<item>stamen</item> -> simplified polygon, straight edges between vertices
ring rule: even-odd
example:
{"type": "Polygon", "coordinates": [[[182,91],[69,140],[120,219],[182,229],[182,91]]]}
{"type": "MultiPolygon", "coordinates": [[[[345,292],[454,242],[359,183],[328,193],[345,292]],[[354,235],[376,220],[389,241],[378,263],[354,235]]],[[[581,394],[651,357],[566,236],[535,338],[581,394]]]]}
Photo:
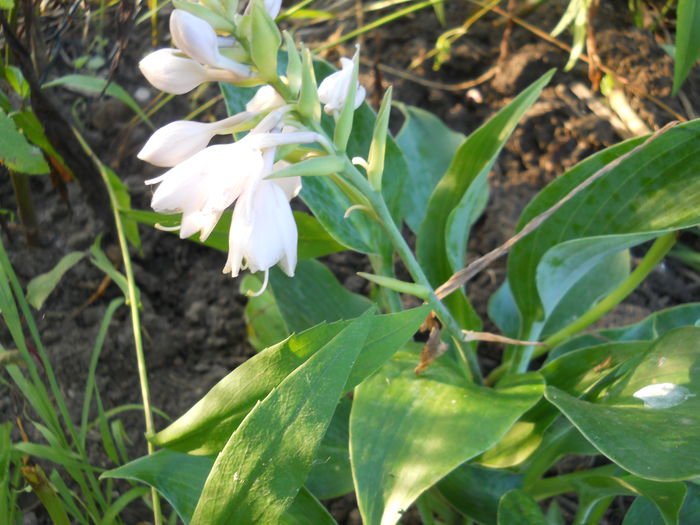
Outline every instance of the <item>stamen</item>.
{"type": "Polygon", "coordinates": [[[361,167],[367,171],[368,171],[369,167],[368,161],[363,158],[358,156],[351,158],[352,165],[356,165],[361,167]]]}
{"type": "Polygon", "coordinates": [[[155,223],[154,227],[159,230],[169,232],[174,231],[178,231],[181,227],[180,225],[172,226],[165,226],[159,223],[155,223]]]}
{"type": "Polygon", "coordinates": [[[264,273],[264,280],[261,288],[256,292],[252,292],[252,290],[248,290],[245,294],[249,297],[256,297],[261,295],[266,289],[268,284],[269,278],[269,269],[266,269],[264,273]]]}

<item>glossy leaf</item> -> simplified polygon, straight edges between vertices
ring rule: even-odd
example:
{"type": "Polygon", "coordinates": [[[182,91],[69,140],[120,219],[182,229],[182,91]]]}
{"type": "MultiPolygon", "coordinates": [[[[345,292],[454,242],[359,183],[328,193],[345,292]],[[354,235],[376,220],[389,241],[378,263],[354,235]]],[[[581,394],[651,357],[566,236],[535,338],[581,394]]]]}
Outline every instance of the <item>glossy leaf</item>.
{"type": "MultiPolygon", "coordinates": [[[[557,387],[570,394],[578,397],[609,374],[614,373],[619,366],[637,356],[642,356],[649,349],[651,342],[624,342],[618,343],[604,344],[570,352],[546,364],[540,370],[548,385],[557,387]]],[[[479,463],[490,468],[507,468],[520,464],[534,453],[542,443],[547,430],[559,415],[559,411],[545,400],[541,400],[538,404],[526,413],[508,432],[503,439],[479,458],[479,463]]]]}
{"type": "Polygon", "coordinates": [[[684,326],[694,326],[700,319],[700,303],[690,303],[659,311],[649,316],[640,322],[631,325],[601,330],[596,334],[585,334],[574,338],[558,346],[548,355],[548,361],[564,353],[581,348],[598,345],[605,341],[635,341],[642,340],[649,341],[657,339],[673,328],[684,326]]]}
{"type": "Polygon", "coordinates": [[[353,483],[349,452],[349,424],[350,412],[352,403],[349,398],[345,397],[340,402],[322,442],[305,485],[318,499],[328,499],[344,495],[353,491],[353,483]]]}
{"type": "MultiPolygon", "coordinates": [[[[185,452],[208,454],[218,452],[249,411],[287,376],[305,362],[349,324],[349,320],[330,324],[322,324],[306,331],[292,336],[286,340],[261,352],[241,365],[218,383],[197,403],[186,413],[168,427],[151,438],[154,444],[185,452]]],[[[415,333],[429,311],[428,306],[397,313],[372,317],[368,336],[343,391],[348,391],[377,369],[415,333]]]]}
{"type": "Polygon", "coordinates": [[[63,257],[50,271],[35,277],[28,283],[26,297],[28,302],[36,309],[41,309],[44,302],[59,283],[63,275],[86,255],[85,252],[71,252],[63,257]]]}
{"type": "Polygon", "coordinates": [[[408,166],[408,177],[402,199],[402,214],[406,222],[413,231],[417,232],[424,217],[429,198],[435,186],[447,170],[455,153],[466,137],[462,134],[452,131],[439,119],[431,113],[420,108],[399,103],[394,103],[403,113],[405,121],[395,140],[402,150],[408,166]]]}
{"type": "Polygon", "coordinates": [[[497,512],[499,501],[504,494],[510,490],[522,487],[523,476],[508,471],[483,468],[473,465],[465,464],[450,473],[437,484],[437,489],[446,500],[463,515],[485,525],[495,525],[497,521],[497,512]]]}
{"type": "Polygon", "coordinates": [[[657,341],[636,367],[611,388],[607,396],[595,403],[578,400],[554,387],[547,387],[546,395],[599,451],[630,472],[645,478],[664,481],[681,480],[700,476],[700,443],[697,438],[697,429],[700,424],[700,372],[697,357],[700,347],[700,327],[686,327],[672,330],[657,341]],[[683,388],[688,394],[665,408],[653,408],[646,406],[633,395],[643,387],[670,382],[683,388]]]}
{"type": "Polygon", "coordinates": [[[667,483],[660,483],[628,475],[617,477],[589,476],[572,484],[579,494],[579,507],[577,515],[577,523],[591,523],[590,513],[598,502],[606,498],[621,495],[643,495],[652,500],[657,510],[662,514],[665,525],[673,525],[677,523],[679,514],[686,492],[685,484],[679,482],[667,483]]]}
{"type": "Polygon", "coordinates": [[[519,489],[508,491],[501,499],[498,508],[497,521],[498,525],[547,525],[547,522],[538,504],[529,494],[524,491],[519,489]]]}
{"type": "MultiPolygon", "coordinates": [[[[644,525],[664,525],[664,520],[655,504],[644,496],[638,496],[630,507],[626,515],[622,525],[636,525],[640,523],[644,523],[644,525]]],[[[678,525],[695,525],[700,522],[700,490],[697,485],[690,483],[686,484],[687,492],[678,517],[678,525]]]]}
{"type": "Polygon", "coordinates": [[[676,31],[674,75],[672,95],[676,95],[691,69],[694,65],[700,56],[700,6],[696,0],[679,0],[677,8],[677,22],[676,31]]]}
{"type": "MultiPolygon", "coordinates": [[[[184,523],[189,523],[207,477],[214,463],[214,456],[195,456],[167,450],[158,451],[151,455],[139,458],[118,468],[103,473],[101,478],[125,479],[146,484],[155,488],[170,503],[184,523]]],[[[321,504],[303,488],[288,511],[279,522],[288,525],[301,525],[307,518],[320,525],[326,525],[335,523],[321,504]]]]}
{"type": "MultiPolygon", "coordinates": [[[[534,322],[542,317],[543,309],[538,289],[538,266],[550,249],[566,241],[597,237],[597,241],[576,241],[586,243],[587,257],[578,257],[576,261],[567,260],[568,270],[582,275],[618,246],[623,248],[661,234],[662,232],[691,226],[700,222],[700,159],[694,153],[700,143],[700,121],[692,121],[670,130],[645,148],[624,161],[598,180],[572,198],[534,232],[512,248],[508,263],[508,277],[513,295],[523,317],[522,334],[526,334],[534,322]],[[601,249],[594,258],[589,255],[595,252],[595,242],[600,242],[601,249]],[[582,269],[574,270],[574,262],[582,269]],[[609,240],[606,236],[621,236],[609,240]]],[[[593,175],[610,162],[638,145],[641,139],[635,139],[610,148],[587,159],[548,186],[528,206],[520,219],[519,228],[563,198],[577,185],[593,175]]]]}
{"type": "Polygon", "coordinates": [[[352,322],[307,361],[288,376],[263,400],[257,404],[232,435],[217,458],[206,482],[192,519],[193,524],[209,524],[230,523],[232,516],[240,523],[275,523],[294,499],[310,470],[319,445],[329,424],[352,368],[371,327],[372,312],[368,312],[352,322]]]}
{"type": "Polygon", "coordinates": [[[340,284],[331,271],[318,261],[303,261],[298,264],[294,277],[290,278],[276,268],[270,272],[270,284],[277,304],[288,328],[289,332],[304,330],[320,323],[355,318],[374,304],[365,297],[348,291],[340,284]]]}
{"type": "Polygon", "coordinates": [[[462,383],[457,375],[434,363],[423,375],[416,376],[414,370],[419,361],[406,355],[391,361],[356,389],[351,418],[351,459],[360,511],[366,525],[395,523],[419,495],[461,464],[487,449],[499,440],[520,416],[540,399],[544,385],[538,373],[526,374],[499,389],[484,388],[462,383]]]}
{"type": "MultiPolygon", "coordinates": [[[[278,343],[290,335],[288,331],[271,290],[267,288],[261,295],[249,297],[244,311],[248,340],[258,351],[278,343]]],[[[240,291],[243,295],[252,290],[257,292],[262,286],[262,281],[256,275],[246,274],[241,281],[240,291]]]]}
{"type": "MultiPolygon", "coordinates": [[[[435,188],[430,197],[424,220],[421,224],[417,240],[417,254],[432,284],[436,286],[447,280],[456,269],[452,267],[447,255],[447,241],[451,233],[447,229],[449,213],[457,207],[472,187],[483,192],[483,185],[479,184],[478,178],[486,178],[498,154],[524,113],[535,101],[554,72],[549,72],[525,90],[510,104],[469,136],[458,149],[447,171],[435,188]]],[[[461,224],[461,230],[468,230],[469,225],[461,224]]]]}

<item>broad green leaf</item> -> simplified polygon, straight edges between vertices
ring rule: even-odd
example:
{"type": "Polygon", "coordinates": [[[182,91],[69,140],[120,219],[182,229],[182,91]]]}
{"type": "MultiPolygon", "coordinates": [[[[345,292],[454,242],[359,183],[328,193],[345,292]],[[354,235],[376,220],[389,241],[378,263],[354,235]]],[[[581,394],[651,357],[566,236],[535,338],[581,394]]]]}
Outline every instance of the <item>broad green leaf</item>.
{"type": "Polygon", "coordinates": [[[400,103],[394,103],[403,113],[405,121],[395,140],[402,150],[408,166],[408,176],[402,198],[402,214],[406,222],[414,232],[418,230],[425,214],[429,198],[435,186],[448,168],[455,153],[466,137],[462,134],[452,131],[438,118],[431,113],[422,109],[400,103]]]}
{"type": "Polygon", "coordinates": [[[499,440],[520,416],[540,399],[545,384],[537,373],[526,374],[496,390],[462,383],[456,374],[450,374],[435,362],[424,374],[417,376],[414,371],[418,361],[412,356],[402,356],[391,361],[356,389],[351,416],[351,459],[360,511],[366,525],[395,523],[418,496],[464,462],[488,449],[499,440]]]}
{"type": "Polygon", "coordinates": [[[137,103],[126,90],[119,85],[113,82],[108,83],[105,79],[93,76],[78,74],[69,74],[46,83],[41,88],[46,88],[60,86],[75,90],[79,92],[90,94],[98,94],[103,92],[119,100],[125,104],[148,125],[154,130],[154,127],[152,123],[137,103]]]}
{"type": "Polygon", "coordinates": [[[292,502],[308,475],[318,448],[329,424],[354,363],[370,330],[372,313],[368,312],[352,322],[307,361],[288,376],[263,400],[257,404],[234,432],[217,458],[205,484],[191,523],[212,525],[230,523],[232,518],[241,523],[276,523],[292,502]]]}
{"type": "Polygon", "coordinates": [[[637,235],[632,239],[621,239],[616,236],[605,240],[593,239],[579,239],[560,244],[548,251],[537,268],[537,286],[542,302],[546,321],[541,329],[540,338],[550,335],[572,322],[621,284],[629,276],[630,264],[630,256],[625,243],[637,244],[641,240],[637,235]]]}
{"type": "MultiPolygon", "coordinates": [[[[143,483],[153,487],[170,503],[184,523],[189,523],[207,477],[214,463],[214,456],[194,456],[165,449],[137,459],[125,465],[102,474],[101,478],[125,479],[143,483]]],[[[315,523],[322,525],[334,523],[323,507],[306,490],[302,489],[292,505],[280,522],[290,525],[304,522],[299,520],[307,517],[315,523]]]]}
{"type": "MultiPolygon", "coordinates": [[[[539,371],[545,378],[547,385],[559,388],[570,394],[578,397],[609,374],[615,372],[619,366],[634,357],[643,355],[650,347],[651,342],[626,342],[599,345],[568,353],[546,364],[539,371]]],[[[541,400],[537,405],[525,413],[521,419],[513,425],[504,438],[480,457],[478,461],[482,465],[493,468],[508,468],[519,464],[535,453],[542,443],[547,430],[559,415],[559,411],[545,400],[541,400]]]]}
{"type": "Polygon", "coordinates": [[[677,8],[677,20],[676,33],[674,75],[672,95],[676,95],[692,67],[700,56],[700,4],[695,0],[679,0],[677,8]]]}
{"type": "MultiPolygon", "coordinates": [[[[642,523],[645,525],[664,525],[664,520],[655,504],[645,497],[639,495],[629,509],[622,525],[636,525],[642,523]]],[[[678,519],[678,525],[695,525],[700,522],[700,488],[696,485],[692,483],[686,483],[687,492],[678,519]]]]}
{"type": "MultiPolygon", "coordinates": [[[[700,121],[693,121],[671,129],[645,148],[627,159],[567,202],[542,225],[513,247],[508,263],[508,277],[512,292],[523,318],[522,334],[527,334],[533,323],[543,316],[543,308],[537,288],[538,266],[550,249],[566,241],[598,237],[601,244],[601,253],[610,253],[618,239],[622,244],[621,248],[630,247],[628,242],[641,242],[664,232],[691,226],[700,223],[700,159],[695,153],[700,142],[700,121]],[[621,236],[612,239],[607,236],[621,236]]],[[[574,188],[612,161],[638,145],[641,139],[635,139],[605,150],[587,159],[545,188],[528,206],[520,219],[519,228],[563,198],[574,188]]],[[[587,270],[598,261],[578,257],[579,262],[587,270]]],[[[585,246],[589,253],[594,252],[595,241],[580,241],[594,244],[585,246]]],[[[572,262],[567,261],[569,271],[572,271],[572,262]]]]}
{"type": "Polygon", "coordinates": [[[547,525],[547,522],[537,502],[526,492],[520,489],[515,489],[508,492],[501,498],[498,508],[497,521],[498,525],[547,525]]]}
{"type": "MultiPolygon", "coordinates": [[[[417,257],[433,286],[438,286],[447,281],[452,274],[464,266],[466,246],[471,225],[481,211],[488,192],[486,179],[501,149],[525,112],[535,101],[553,74],[552,70],[530,86],[505,108],[469,136],[458,149],[448,169],[431,194],[423,221],[420,226],[416,241],[417,257]]],[[[482,324],[463,292],[456,292],[445,300],[448,307],[463,326],[478,330],[482,324]]]]}
{"type": "MultiPolygon", "coordinates": [[[[293,211],[298,232],[298,249],[297,253],[299,260],[314,258],[344,250],[346,248],[333,240],[314,217],[304,212],[293,211]]],[[[198,235],[194,235],[188,239],[223,252],[228,252],[229,246],[228,238],[231,221],[231,211],[224,211],[221,218],[208,238],[204,242],[200,241],[198,235]]],[[[169,227],[179,225],[181,221],[181,214],[167,215],[145,210],[130,210],[120,209],[123,215],[140,223],[152,226],[158,224],[169,227]]],[[[179,235],[175,230],[174,234],[179,235]]]]}
{"type": "Polygon", "coordinates": [[[332,273],[321,262],[313,261],[302,261],[298,264],[293,279],[274,267],[270,272],[270,283],[275,299],[289,332],[304,330],[320,323],[355,318],[374,304],[365,297],[348,291],[338,281],[332,273]]]}
{"type": "Polygon", "coordinates": [[[645,478],[663,481],[681,480],[700,476],[700,442],[697,438],[697,429],[700,424],[700,371],[696,357],[700,351],[700,327],[683,327],[669,331],[655,343],[635,368],[626,374],[597,404],[578,400],[555,387],[547,387],[546,395],[599,451],[628,471],[645,478]],[[657,408],[646,406],[632,395],[643,387],[670,382],[678,386],[685,395],[667,398],[667,407],[657,408]]]}
{"type": "MultiPolygon", "coordinates": [[[[527,109],[533,104],[552,75],[553,71],[545,75],[525,90],[510,104],[469,136],[458,149],[445,174],[440,180],[430,197],[424,220],[421,224],[417,240],[417,254],[432,284],[436,286],[448,279],[455,270],[450,264],[447,254],[447,240],[450,236],[447,226],[449,214],[462,200],[471,187],[475,185],[482,191],[477,179],[486,178],[505,142],[527,109]]],[[[461,229],[468,229],[468,225],[463,224],[461,229]]]]}
{"type": "Polygon", "coordinates": [[[352,402],[345,396],[340,402],[321,444],[305,486],[319,499],[327,499],[341,496],[353,491],[353,483],[349,452],[349,421],[352,402]]]}
{"type": "Polygon", "coordinates": [[[488,307],[488,316],[505,336],[514,338],[518,336],[521,321],[520,314],[512,294],[507,278],[494,294],[489,298],[488,307]]]}
{"type": "Polygon", "coordinates": [[[665,525],[676,525],[678,521],[678,516],[686,494],[686,485],[680,482],[661,483],[640,478],[636,476],[627,475],[618,477],[590,476],[572,483],[573,487],[577,492],[579,497],[579,506],[577,516],[577,523],[592,523],[590,513],[598,502],[606,498],[621,495],[644,496],[652,500],[657,510],[662,514],[665,525]]]}
{"type": "Polygon", "coordinates": [[[39,147],[52,156],[65,167],[62,157],[58,153],[49,141],[45,134],[43,126],[31,109],[26,109],[21,111],[13,112],[11,116],[18,128],[21,129],[30,142],[39,147]]]}
{"type": "MultiPolygon", "coordinates": [[[[288,331],[270,288],[267,288],[261,295],[249,297],[244,311],[248,340],[258,351],[278,343],[290,335],[288,331]]],[[[251,290],[256,291],[260,290],[262,286],[262,281],[254,275],[248,274],[243,277],[240,287],[240,292],[244,294],[251,290]]]]}
{"type": "Polygon", "coordinates": [[[485,525],[495,525],[497,520],[497,511],[500,498],[510,490],[522,487],[523,476],[504,470],[489,469],[471,465],[465,464],[450,473],[437,484],[437,490],[450,504],[466,517],[485,525]]]}
{"type": "MultiPolygon", "coordinates": [[[[330,324],[322,324],[306,331],[292,336],[286,340],[261,352],[238,367],[215,386],[185,414],[168,427],[151,438],[154,444],[181,451],[199,454],[209,454],[218,452],[249,411],[287,376],[307,360],[348,325],[349,320],[330,324]]],[[[350,390],[379,367],[415,333],[429,311],[427,306],[393,314],[372,317],[368,336],[348,380],[344,391],[350,390]]]]}
{"type": "Polygon", "coordinates": [[[628,341],[643,340],[648,341],[657,339],[671,329],[682,326],[694,326],[700,319],[700,303],[691,303],[659,311],[649,316],[642,321],[635,324],[611,329],[599,330],[598,335],[586,334],[574,338],[558,346],[548,355],[548,360],[552,360],[560,355],[576,349],[597,345],[604,341],[628,341]]]}
{"type": "Polygon", "coordinates": [[[21,173],[31,175],[45,174],[50,172],[49,167],[44,158],[39,148],[29,143],[25,137],[17,128],[13,120],[0,110],[0,162],[6,165],[8,169],[21,173]]]}
{"type": "Polygon", "coordinates": [[[64,274],[85,256],[85,252],[72,252],[61,258],[54,268],[49,271],[34,278],[28,283],[26,296],[27,300],[32,306],[38,310],[42,308],[44,302],[58,284],[64,274]]]}

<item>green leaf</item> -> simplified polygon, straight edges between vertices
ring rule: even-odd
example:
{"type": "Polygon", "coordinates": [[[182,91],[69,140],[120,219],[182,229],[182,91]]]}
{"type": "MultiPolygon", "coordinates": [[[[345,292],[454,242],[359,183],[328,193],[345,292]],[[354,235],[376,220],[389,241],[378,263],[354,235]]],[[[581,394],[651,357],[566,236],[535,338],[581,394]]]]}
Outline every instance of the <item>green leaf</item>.
{"type": "MultiPolygon", "coordinates": [[[[121,210],[131,210],[131,198],[127,187],[115,172],[107,166],[103,164],[108,179],[114,193],[118,208],[121,210]]],[[[139,251],[141,248],[141,241],[137,222],[127,216],[122,218],[125,236],[131,245],[139,251]]]]}
{"type": "Polygon", "coordinates": [[[39,147],[47,153],[57,159],[60,163],[64,165],[63,159],[56,151],[49,141],[45,134],[43,126],[31,109],[26,109],[21,111],[13,112],[11,116],[17,126],[26,136],[31,143],[39,147]]]}
{"type": "Polygon", "coordinates": [[[103,92],[119,100],[125,104],[148,125],[154,130],[155,127],[137,103],[126,90],[119,85],[113,82],[108,83],[105,79],[98,77],[79,74],[69,74],[51,81],[43,84],[42,88],[61,86],[83,93],[90,94],[98,94],[103,92]]]}
{"type": "Polygon", "coordinates": [[[642,340],[649,341],[657,339],[673,328],[684,326],[694,326],[700,319],[700,303],[691,303],[659,311],[649,316],[640,322],[635,324],[611,329],[600,330],[597,335],[585,334],[572,339],[558,346],[548,355],[548,361],[567,352],[581,348],[597,345],[604,341],[635,341],[642,340]]]}
{"type": "MultiPolygon", "coordinates": [[[[590,239],[581,242],[588,256],[566,262],[568,272],[583,275],[617,246],[622,249],[669,231],[694,225],[700,223],[700,160],[695,153],[700,143],[700,121],[693,121],[671,129],[642,150],[628,158],[568,201],[534,232],[515,245],[508,260],[508,277],[513,295],[523,317],[522,336],[527,337],[533,323],[541,318],[544,313],[537,284],[548,278],[538,267],[545,256],[550,257],[550,265],[565,262],[556,254],[559,247],[550,255],[549,250],[564,242],[576,239],[590,239]],[[590,257],[599,241],[600,249],[597,256],[590,257]]],[[[528,205],[519,222],[519,228],[569,194],[571,190],[602,168],[640,143],[639,138],[605,150],[587,159],[549,185],[528,205]]]]}
{"type": "MultiPolygon", "coordinates": [[[[447,171],[435,188],[430,197],[424,220],[421,224],[417,239],[417,254],[432,284],[436,286],[447,280],[456,270],[461,269],[464,259],[460,260],[460,268],[453,267],[447,254],[448,247],[447,241],[452,235],[447,229],[449,214],[458,206],[474,186],[482,192],[486,186],[481,185],[479,179],[485,179],[502,147],[527,109],[534,103],[543,88],[551,80],[552,70],[530,86],[505,108],[469,136],[458,149],[447,171]]],[[[469,228],[463,224],[459,227],[464,231],[469,228]]],[[[462,236],[466,240],[466,232],[462,236]]]]}
{"type": "MultiPolygon", "coordinates": [[[[261,295],[249,297],[244,312],[246,323],[248,340],[258,351],[278,343],[290,335],[288,331],[270,288],[267,288],[261,295]]],[[[248,274],[243,277],[240,288],[241,293],[246,294],[249,290],[258,291],[262,286],[262,281],[254,275],[248,274]]]]}
{"type": "Polygon", "coordinates": [[[508,492],[501,498],[498,508],[497,521],[498,525],[547,525],[547,522],[537,502],[525,491],[519,489],[515,489],[508,492]]]}
{"type": "Polygon", "coordinates": [[[14,8],[14,0],[0,0],[0,9],[6,10],[10,10],[14,8]]]}
{"type": "Polygon", "coordinates": [[[700,6],[696,0],[679,0],[677,8],[677,21],[676,32],[674,77],[672,95],[676,95],[692,67],[700,56],[700,6]]]}
{"type": "Polygon", "coordinates": [[[438,118],[431,113],[419,108],[396,102],[393,104],[401,110],[405,118],[404,123],[396,138],[408,165],[408,176],[402,198],[402,214],[406,222],[413,231],[417,232],[425,214],[429,198],[435,186],[448,168],[455,153],[466,137],[462,134],[452,131],[438,118]]]}
{"type": "MultiPolygon", "coordinates": [[[[300,366],[348,325],[349,320],[330,324],[323,324],[291,337],[275,346],[264,350],[241,365],[218,383],[197,403],[185,414],[168,427],[151,438],[154,444],[182,451],[200,454],[208,454],[219,452],[228,438],[249,411],[288,375],[300,366]]],[[[343,391],[348,391],[377,369],[413,335],[427,315],[430,308],[426,306],[399,313],[373,317],[367,338],[343,391]]]]}
{"type": "Polygon", "coordinates": [[[29,143],[23,134],[19,132],[13,120],[0,110],[0,161],[7,166],[10,170],[30,175],[36,175],[49,173],[49,167],[44,158],[39,148],[29,143]]]}
{"type": "MultiPolygon", "coordinates": [[[[294,216],[298,232],[298,256],[299,260],[315,258],[345,250],[344,246],[336,242],[323,228],[317,219],[307,213],[294,211],[294,216]]],[[[231,211],[225,211],[209,237],[204,242],[200,241],[198,235],[193,235],[188,240],[216,249],[223,252],[228,252],[229,246],[228,238],[231,221],[231,211]]],[[[159,224],[165,226],[175,226],[181,223],[181,214],[166,215],[144,210],[133,210],[119,209],[123,215],[140,223],[152,226],[159,224]]],[[[179,231],[173,231],[174,235],[179,235],[179,231]]]]}
{"type": "Polygon", "coordinates": [[[482,468],[469,464],[465,464],[455,470],[440,481],[437,485],[437,490],[447,501],[463,515],[473,520],[486,525],[496,525],[497,511],[500,498],[509,490],[522,487],[523,476],[508,471],[482,468]]]}
{"type": "Polygon", "coordinates": [[[61,259],[52,270],[33,278],[28,284],[26,296],[27,300],[32,306],[38,310],[42,308],[44,302],[58,284],[64,274],[85,256],[85,252],[72,252],[61,258],[61,259]]]}
{"type": "Polygon", "coordinates": [[[270,285],[276,301],[289,332],[304,330],[320,323],[355,318],[374,304],[365,297],[348,291],[340,284],[331,271],[318,261],[300,261],[292,279],[275,267],[270,272],[270,285]]]}
{"type": "Polygon", "coordinates": [[[700,442],[697,438],[697,429],[700,423],[700,370],[696,357],[700,351],[700,327],[683,327],[669,331],[656,342],[636,367],[614,385],[603,399],[596,403],[581,401],[554,387],[547,387],[546,395],[599,451],[628,471],[645,478],[663,481],[681,480],[700,476],[700,442]],[[676,400],[665,408],[653,408],[645,406],[633,394],[649,384],[673,383],[684,389],[687,395],[676,400]]]}
{"type": "Polygon", "coordinates": [[[540,399],[544,386],[541,376],[535,373],[521,375],[513,382],[498,389],[484,388],[463,382],[436,362],[420,377],[413,372],[419,361],[412,356],[402,356],[391,361],[356,389],[351,416],[351,459],[360,511],[366,525],[395,523],[419,495],[461,464],[488,449],[499,440],[520,416],[540,399]]]}
{"type": "Polygon", "coordinates": [[[367,175],[371,185],[377,191],[381,191],[382,185],[382,177],[385,166],[385,159],[386,141],[389,130],[388,130],[393,88],[390,86],[385,93],[375,122],[368,158],[368,162],[367,175]]]}
{"type": "MultiPolygon", "coordinates": [[[[639,495],[629,509],[626,515],[622,525],[636,525],[642,523],[645,525],[664,525],[664,520],[655,504],[645,497],[639,495]]],[[[678,525],[695,525],[700,522],[700,489],[695,484],[686,483],[687,492],[678,519],[678,525]]]]}
{"type": "Polygon", "coordinates": [[[340,402],[321,444],[312,468],[304,485],[319,499],[327,499],[341,496],[354,490],[349,453],[349,420],[352,403],[349,398],[343,397],[340,402]]]}
{"type": "MultiPolygon", "coordinates": [[[[637,356],[642,356],[650,348],[651,342],[634,341],[598,345],[570,352],[551,361],[541,368],[540,372],[545,378],[547,385],[559,388],[570,394],[578,397],[618,368],[622,364],[637,356]]],[[[508,432],[503,439],[479,458],[479,463],[490,468],[508,468],[519,464],[535,453],[543,441],[546,431],[559,415],[559,411],[545,400],[541,400],[538,404],[526,413],[508,432]]]]}
{"type": "Polygon", "coordinates": [[[590,513],[601,500],[619,495],[643,495],[652,500],[657,510],[662,514],[665,525],[676,525],[678,521],[678,516],[686,494],[686,488],[684,484],[679,482],[669,483],[661,483],[644,479],[634,476],[627,475],[618,477],[590,476],[574,482],[573,486],[579,494],[579,508],[577,514],[577,523],[591,523],[590,513]]]}
{"type": "Polygon", "coordinates": [[[293,500],[310,471],[314,457],[334,412],[352,368],[370,328],[372,313],[368,312],[352,322],[307,361],[288,376],[262,401],[257,404],[232,435],[217,458],[206,482],[192,519],[193,524],[210,524],[229,523],[232,516],[240,523],[276,523],[293,500]]]}
{"type": "Polygon", "coordinates": [[[261,79],[268,82],[274,81],[278,79],[277,67],[277,60],[278,50],[281,44],[281,35],[279,29],[266,10],[262,0],[252,2],[250,12],[251,20],[250,51],[252,60],[257,69],[261,79]]]}
{"type": "MultiPolygon", "coordinates": [[[[102,474],[101,478],[125,479],[143,483],[153,487],[170,503],[184,523],[189,523],[205,482],[214,462],[214,458],[210,456],[194,456],[168,450],[159,450],[153,454],[139,458],[125,465],[102,474]]],[[[323,507],[307,491],[302,489],[289,510],[280,522],[290,525],[300,523],[299,518],[306,516],[320,524],[334,523],[323,507]]]]}

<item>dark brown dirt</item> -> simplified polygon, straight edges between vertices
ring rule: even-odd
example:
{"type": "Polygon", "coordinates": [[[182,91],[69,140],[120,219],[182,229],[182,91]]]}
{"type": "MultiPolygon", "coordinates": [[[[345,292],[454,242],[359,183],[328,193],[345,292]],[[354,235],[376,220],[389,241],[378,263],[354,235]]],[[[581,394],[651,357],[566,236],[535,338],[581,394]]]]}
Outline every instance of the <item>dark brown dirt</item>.
{"type": "MultiPolygon", "coordinates": [[[[520,211],[538,190],[584,158],[620,140],[608,122],[593,114],[569,89],[575,81],[587,84],[586,67],[581,63],[568,73],[562,72],[567,54],[517,25],[510,38],[510,53],[498,64],[499,48],[504,28],[502,18],[490,13],[453,45],[450,60],[434,73],[429,59],[411,72],[415,75],[449,85],[477,78],[494,67],[494,75],[468,93],[426,86],[373,68],[363,70],[363,81],[371,93],[394,83],[396,99],[432,110],[456,130],[469,133],[511,100],[519,91],[550,68],[558,68],[557,75],[508,142],[491,175],[491,201],[468,241],[470,259],[497,247],[513,233],[520,211]]],[[[238,282],[220,274],[226,255],[181,241],[173,235],[142,227],[143,253],[134,253],[136,280],[142,292],[144,337],[154,405],[175,417],[184,412],[218,380],[253,353],[247,342],[243,313],[245,298],[238,293],[238,282]]],[[[84,260],[65,276],[36,319],[72,411],[79,414],[87,365],[98,327],[109,301],[120,293],[113,284],[91,305],[75,314],[100,285],[103,274],[84,260]]],[[[2,236],[22,283],[51,268],[69,251],[87,249],[103,229],[85,204],[77,184],[68,184],[70,208],[46,178],[34,177],[31,182],[40,226],[40,246],[27,250],[19,228],[14,222],[2,236]]],[[[142,182],[160,171],[135,160],[135,154],[151,132],[144,124],[128,125],[133,115],[123,104],[112,99],[84,98],[61,89],[53,94],[77,118],[76,122],[102,160],[116,169],[131,191],[134,208],[147,209],[150,191],[142,182]]],[[[672,64],[651,35],[634,27],[625,8],[627,2],[618,1],[602,9],[595,28],[602,62],[682,115],[689,111],[679,100],[670,98],[672,64]]],[[[368,61],[405,70],[413,60],[428,53],[443,29],[428,10],[412,14],[365,37],[363,52],[368,61]]],[[[107,409],[140,401],[129,315],[123,306],[112,321],[98,370],[97,382],[107,409]]],[[[695,299],[698,287],[696,274],[674,260],[660,266],[640,288],[604,322],[635,322],[655,310],[695,299]]],[[[113,79],[141,100],[150,100],[157,94],[139,75],[136,62],[150,49],[147,23],[133,28],[131,39],[113,79]]],[[[61,46],[46,78],[73,72],[72,62],[98,39],[89,25],[87,39],[82,37],[83,21],[76,19],[65,29],[61,46]]],[[[157,126],[175,120],[218,94],[214,86],[189,97],[177,97],[152,117],[157,126]]],[[[503,260],[476,278],[469,288],[470,297],[485,319],[486,301],[504,278],[505,268],[503,260]]],[[[327,260],[344,284],[355,291],[367,291],[367,286],[354,273],[367,262],[363,256],[336,254],[327,260]]],[[[649,100],[629,93],[631,105],[653,130],[674,118],[649,100]]],[[[135,411],[122,417],[132,443],[131,458],[145,453],[142,416],[135,411]]],[[[26,413],[20,398],[1,386],[0,411],[3,420],[26,413]]],[[[562,1],[531,15],[527,20],[548,32],[562,13],[562,1]]],[[[329,504],[340,523],[361,523],[351,496],[329,504]]],[[[445,5],[450,26],[462,23],[473,10],[468,2],[452,2],[445,5]]],[[[311,26],[298,33],[310,43],[324,41],[337,27],[311,26]]],[[[5,177],[0,185],[0,207],[16,212],[10,185],[5,177]]],[[[688,100],[700,100],[700,74],[693,74],[683,90],[688,100]]],[[[480,350],[486,366],[493,366],[499,347],[487,344],[480,350]]],[[[226,109],[219,103],[205,113],[204,118],[222,117],[226,109]]],[[[118,253],[110,235],[102,245],[108,253],[118,253]]],[[[167,17],[160,17],[160,35],[166,35],[167,17]]],[[[353,17],[341,21],[347,31],[353,27],[353,17]]],[[[6,347],[10,337],[0,328],[0,339],[6,347]]],[[[338,49],[325,54],[330,60],[338,56],[338,49]]],[[[108,63],[95,73],[107,74],[108,63]]],[[[341,54],[349,54],[352,46],[346,45],[341,54]]],[[[104,458],[96,455],[96,462],[106,465],[104,458]]]]}

